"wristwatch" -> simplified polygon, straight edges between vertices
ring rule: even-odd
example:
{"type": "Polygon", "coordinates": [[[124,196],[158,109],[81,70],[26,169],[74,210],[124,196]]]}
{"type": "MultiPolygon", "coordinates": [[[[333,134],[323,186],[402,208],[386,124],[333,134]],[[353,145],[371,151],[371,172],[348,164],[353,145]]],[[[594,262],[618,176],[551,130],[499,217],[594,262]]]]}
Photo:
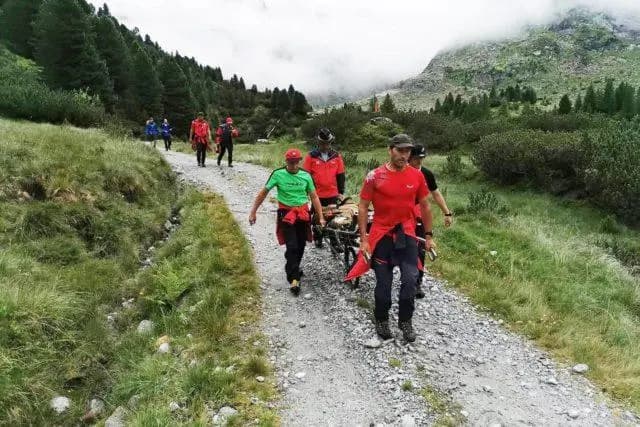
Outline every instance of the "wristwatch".
{"type": "Polygon", "coordinates": [[[425,236],[429,236],[433,237],[433,232],[431,231],[425,231],[425,236]]]}
{"type": "Polygon", "coordinates": [[[444,214],[444,216],[448,217],[452,217],[453,215],[454,214],[450,211],[449,213],[444,214]]]}

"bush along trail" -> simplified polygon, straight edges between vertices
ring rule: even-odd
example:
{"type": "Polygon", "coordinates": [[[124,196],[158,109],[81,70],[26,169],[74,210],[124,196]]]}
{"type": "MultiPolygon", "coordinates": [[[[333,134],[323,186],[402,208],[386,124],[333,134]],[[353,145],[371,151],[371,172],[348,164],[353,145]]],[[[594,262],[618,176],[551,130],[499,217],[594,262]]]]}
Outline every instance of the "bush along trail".
{"type": "Polygon", "coordinates": [[[373,280],[369,278],[354,292],[341,283],[342,273],[326,249],[308,249],[303,262],[303,288],[299,298],[290,296],[283,272],[283,255],[274,237],[274,205],[264,204],[255,226],[249,227],[247,217],[254,196],[266,181],[270,171],[260,166],[238,163],[234,169],[210,167],[206,169],[197,168],[193,156],[168,151],[165,158],[184,179],[221,194],[251,242],[262,283],[264,326],[271,349],[271,360],[277,368],[276,381],[283,394],[280,413],[283,425],[367,425],[371,424],[406,425],[454,425],[468,423],[472,425],[638,425],[638,419],[631,413],[616,408],[583,377],[585,366],[562,366],[521,337],[506,330],[501,319],[494,319],[480,312],[466,299],[431,277],[426,278],[427,299],[417,302],[414,324],[419,336],[415,344],[406,345],[399,339],[381,342],[376,338],[371,318],[373,280]]]}

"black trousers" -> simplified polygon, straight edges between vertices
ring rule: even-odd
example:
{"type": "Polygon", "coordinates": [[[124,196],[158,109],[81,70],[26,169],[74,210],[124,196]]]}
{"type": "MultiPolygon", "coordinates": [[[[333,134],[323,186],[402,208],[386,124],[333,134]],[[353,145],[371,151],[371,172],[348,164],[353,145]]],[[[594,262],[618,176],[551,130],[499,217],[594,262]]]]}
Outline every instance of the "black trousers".
{"type": "Polygon", "coordinates": [[[285,255],[286,262],[285,269],[287,281],[290,283],[294,280],[300,280],[301,276],[300,269],[300,264],[304,254],[307,238],[308,223],[300,221],[295,222],[297,223],[291,224],[282,222],[281,225],[284,235],[286,248],[285,255]]]}
{"type": "Polygon", "coordinates": [[[155,135],[152,135],[148,134],[147,137],[147,141],[152,142],[153,142],[153,146],[155,149],[156,145],[156,140],[155,135]]]}
{"type": "Polygon", "coordinates": [[[393,276],[393,269],[396,265],[400,267],[401,277],[401,285],[399,299],[399,321],[407,321],[413,317],[417,277],[418,277],[417,260],[418,252],[417,241],[407,236],[404,248],[397,248],[391,236],[385,236],[377,244],[372,257],[372,265],[376,278],[374,315],[377,320],[386,321],[391,307],[391,295],[393,276]]]}
{"type": "MultiPolygon", "coordinates": [[[[418,258],[422,261],[423,265],[423,270],[418,270],[417,288],[420,288],[424,275],[424,268],[426,253],[426,244],[423,242],[418,242],[418,258]]],[[[418,223],[416,227],[416,236],[423,237],[425,232],[424,227],[422,223],[418,223]]]]}
{"type": "Polygon", "coordinates": [[[206,144],[197,143],[196,145],[196,149],[197,159],[199,166],[200,164],[204,165],[206,157],[206,152],[207,152],[206,148],[206,144]]]}
{"type": "Polygon", "coordinates": [[[164,144],[165,146],[165,150],[167,150],[168,151],[171,147],[172,140],[170,135],[163,135],[164,144]]]}
{"type": "Polygon", "coordinates": [[[228,152],[228,165],[232,165],[233,147],[233,142],[226,143],[221,141],[220,146],[220,152],[218,156],[217,163],[219,165],[220,165],[224,155],[225,155],[225,152],[228,152]]]}

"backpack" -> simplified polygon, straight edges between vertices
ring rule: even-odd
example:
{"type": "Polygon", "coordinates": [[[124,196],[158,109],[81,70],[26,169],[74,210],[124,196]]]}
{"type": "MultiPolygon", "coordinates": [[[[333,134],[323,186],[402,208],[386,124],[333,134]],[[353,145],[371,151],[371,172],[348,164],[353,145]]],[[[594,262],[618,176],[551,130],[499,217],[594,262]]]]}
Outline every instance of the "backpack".
{"type": "Polygon", "coordinates": [[[194,136],[198,137],[199,138],[206,138],[208,135],[208,125],[207,121],[204,121],[200,122],[196,120],[193,121],[194,132],[194,136]]]}
{"type": "Polygon", "coordinates": [[[227,144],[231,143],[232,141],[232,127],[227,124],[223,124],[225,125],[221,125],[222,131],[221,138],[221,142],[227,144]]]}

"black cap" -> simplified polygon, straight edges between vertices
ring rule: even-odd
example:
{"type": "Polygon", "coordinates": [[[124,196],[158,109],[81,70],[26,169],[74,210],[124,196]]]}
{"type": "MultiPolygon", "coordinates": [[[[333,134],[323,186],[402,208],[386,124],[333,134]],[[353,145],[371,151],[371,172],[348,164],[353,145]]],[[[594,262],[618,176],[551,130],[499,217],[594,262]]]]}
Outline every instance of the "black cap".
{"type": "Polygon", "coordinates": [[[413,140],[409,135],[405,134],[398,134],[390,139],[389,144],[390,147],[401,148],[413,148],[415,144],[413,140]]]}
{"type": "Polygon", "coordinates": [[[420,144],[417,144],[412,148],[411,153],[411,157],[417,157],[422,158],[426,157],[426,150],[424,146],[420,144]]]}
{"type": "Polygon", "coordinates": [[[328,143],[332,143],[335,139],[335,137],[329,128],[320,128],[317,134],[317,140],[320,142],[328,143]]]}

